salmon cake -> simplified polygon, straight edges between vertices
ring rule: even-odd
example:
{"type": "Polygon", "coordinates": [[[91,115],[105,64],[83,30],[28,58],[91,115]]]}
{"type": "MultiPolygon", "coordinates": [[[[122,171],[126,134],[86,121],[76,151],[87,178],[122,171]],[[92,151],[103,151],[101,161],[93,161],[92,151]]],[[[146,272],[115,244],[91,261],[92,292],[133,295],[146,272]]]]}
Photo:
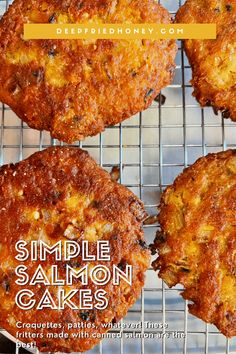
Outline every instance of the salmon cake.
{"type": "Polygon", "coordinates": [[[124,316],[137,299],[144,284],[144,274],[149,265],[150,252],[144,240],[141,224],[146,215],[142,202],[127,188],[111,180],[110,174],[99,167],[86,151],[71,147],[53,147],[38,152],[21,162],[3,166],[0,170],[0,311],[0,326],[23,342],[35,342],[41,352],[85,352],[99,342],[106,331],[124,316]],[[47,259],[35,257],[42,251],[36,247],[45,244],[49,246],[61,245],[63,258],[58,260],[56,253],[47,251],[47,259]],[[109,243],[110,260],[105,261],[94,257],[97,253],[97,244],[102,241],[109,243]],[[100,285],[103,278],[103,271],[99,269],[95,276],[96,282],[91,277],[96,266],[102,266],[110,270],[111,276],[107,283],[100,285]],[[66,272],[81,271],[81,277],[73,277],[73,283],[60,284],[66,276],[66,272]],[[73,243],[70,249],[78,248],[82,251],[72,259],[65,255],[68,243],[73,243]],[[81,297],[88,289],[92,293],[84,298],[92,307],[85,310],[81,297]],[[123,275],[118,284],[112,281],[114,274],[118,269],[123,275]],[[39,282],[40,276],[34,275],[39,268],[43,268],[38,274],[50,280],[50,284],[39,282]],[[98,290],[106,291],[107,307],[100,302],[104,294],[98,294],[98,290]],[[127,282],[125,275],[129,267],[133,282],[127,282]],[[30,257],[18,258],[26,252],[34,255],[34,262],[30,257]],[[64,307],[59,304],[59,294],[64,293],[64,307]],[[84,285],[84,272],[88,270],[88,284],[84,285]],[[30,292],[19,297],[19,293],[23,288],[30,292]],[[27,279],[26,272],[29,280],[22,288],[22,280],[27,279]],[[28,268],[16,271],[19,265],[23,265],[28,268]],[[68,333],[69,337],[60,337],[61,332],[68,333]],[[74,337],[68,328],[69,324],[73,327],[74,337]],[[33,306],[25,310],[31,300],[33,306]],[[52,284],[52,276],[57,285],[52,284]],[[44,307],[40,306],[44,297],[44,307]],[[54,307],[48,306],[54,302],[54,307]],[[67,296],[72,291],[72,296],[67,296]]]}
{"type": "Polygon", "coordinates": [[[171,40],[134,40],[130,41],[122,40],[23,40],[23,23],[98,23],[171,23],[171,18],[167,10],[153,0],[102,0],[74,0],[68,1],[46,0],[42,1],[32,0],[15,0],[0,22],[0,100],[11,107],[16,114],[32,128],[49,131],[52,137],[70,143],[101,132],[108,126],[114,125],[148,107],[159,93],[161,89],[171,82],[175,66],[174,61],[177,49],[175,41],[171,40]]]}
{"type": "Polygon", "coordinates": [[[236,92],[235,90],[236,78],[236,5],[235,0],[188,0],[179,10],[176,17],[177,22],[182,23],[216,23],[217,27],[217,36],[216,40],[185,40],[184,45],[186,53],[193,71],[192,83],[194,90],[193,94],[202,106],[213,106],[215,113],[222,110],[223,118],[230,118],[236,122],[236,92]]]}
{"type": "Polygon", "coordinates": [[[197,160],[192,166],[188,168],[166,189],[161,198],[159,219],[161,231],[156,234],[155,247],[159,254],[158,258],[153,263],[154,270],[159,270],[159,277],[163,279],[170,288],[181,283],[184,287],[183,298],[190,301],[189,307],[190,313],[209,323],[213,324],[227,337],[236,336],[236,200],[236,151],[230,150],[214,154],[210,154],[197,160]]]}

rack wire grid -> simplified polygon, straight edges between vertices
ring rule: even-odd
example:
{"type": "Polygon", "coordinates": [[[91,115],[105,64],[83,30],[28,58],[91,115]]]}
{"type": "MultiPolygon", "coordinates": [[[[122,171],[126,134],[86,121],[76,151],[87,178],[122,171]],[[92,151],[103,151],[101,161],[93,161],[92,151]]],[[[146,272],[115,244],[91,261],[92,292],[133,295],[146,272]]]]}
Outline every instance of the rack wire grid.
{"type": "MultiPolygon", "coordinates": [[[[144,201],[146,208],[150,215],[156,215],[161,192],[167,185],[171,184],[176,176],[186,167],[191,164],[199,157],[211,152],[219,151],[235,147],[236,124],[219,116],[215,116],[211,108],[202,109],[191,95],[193,89],[189,83],[191,76],[191,69],[182,49],[182,45],[179,41],[176,72],[173,83],[161,92],[166,98],[165,104],[154,102],[149,109],[114,127],[107,128],[105,132],[99,136],[89,138],[77,144],[85,149],[109,172],[113,166],[120,166],[121,175],[120,182],[128,187],[144,201]]],[[[151,327],[133,331],[126,328],[122,331],[122,337],[113,339],[109,338],[103,340],[100,345],[87,353],[91,354],[193,354],[225,354],[236,353],[236,339],[229,340],[219,333],[215,327],[207,324],[189,314],[187,304],[180,295],[181,287],[170,289],[158,278],[151,268],[147,272],[145,285],[140,298],[121,323],[139,322],[146,323],[150,320],[151,327]],[[168,328],[164,331],[154,328],[159,323],[168,323],[168,328]],[[126,337],[127,333],[135,332],[141,338],[131,339],[126,337]],[[178,331],[178,338],[174,338],[175,331],[178,331]]],[[[0,164],[20,161],[35,152],[51,145],[63,145],[59,141],[52,139],[47,132],[40,132],[31,129],[17,118],[7,105],[2,104],[0,114],[1,123],[0,134],[0,164]]],[[[174,15],[181,5],[181,1],[169,0],[164,0],[160,2],[174,15]]],[[[145,233],[148,244],[153,241],[158,225],[145,226],[145,233]]],[[[4,13],[11,1],[0,0],[0,16],[4,13]]],[[[21,353],[15,346],[9,353],[21,353]]],[[[9,337],[5,331],[1,330],[2,335],[9,337]]]]}

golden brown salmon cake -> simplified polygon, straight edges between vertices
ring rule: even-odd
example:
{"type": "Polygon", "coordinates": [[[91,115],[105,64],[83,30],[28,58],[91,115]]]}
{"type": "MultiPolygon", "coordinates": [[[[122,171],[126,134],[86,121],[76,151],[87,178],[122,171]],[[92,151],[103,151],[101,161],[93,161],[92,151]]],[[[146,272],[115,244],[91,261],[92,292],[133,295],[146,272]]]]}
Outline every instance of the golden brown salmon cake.
{"type": "MultiPolygon", "coordinates": [[[[112,181],[109,174],[96,165],[95,161],[84,151],[78,148],[66,147],[52,147],[35,154],[20,163],[3,166],[0,170],[0,311],[0,326],[15,336],[20,333],[19,339],[25,342],[36,342],[40,351],[49,352],[83,352],[93,347],[101,339],[101,335],[109,329],[109,324],[120,320],[134,303],[139,295],[144,282],[144,273],[149,265],[150,253],[144,241],[141,223],[146,215],[141,201],[128,189],[112,181]],[[29,256],[23,263],[15,258],[19,253],[16,244],[19,240],[27,243],[26,248],[32,256],[32,241],[36,241],[36,245],[43,242],[52,246],[60,240],[63,248],[67,241],[73,241],[81,247],[81,252],[76,258],[57,260],[55,253],[49,255],[45,261],[39,260],[31,261],[29,256]],[[32,285],[28,282],[25,286],[15,283],[19,276],[15,269],[20,264],[28,267],[27,273],[31,282],[37,267],[41,265],[48,278],[52,279],[52,265],[57,266],[59,278],[63,280],[68,269],[78,271],[87,264],[89,272],[88,285],[84,285],[81,278],[73,278],[73,285],[59,285],[61,286],[40,284],[32,285]],[[124,279],[117,285],[113,285],[113,277],[104,285],[96,285],[91,275],[96,265],[103,265],[114,275],[115,267],[125,273],[131,265],[132,281],[131,285],[124,279]],[[47,287],[54,301],[59,308],[59,292],[64,291],[66,297],[69,291],[77,291],[70,300],[75,304],[76,309],[71,309],[66,302],[63,309],[42,308],[43,310],[38,309],[39,304],[45,293],[47,287]],[[97,255],[97,241],[108,241],[110,246],[110,260],[96,260],[87,261],[81,256],[83,243],[87,240],[89,257],[97,255]],[[34,292],[32,297],[25,296],[22,301],[28,304],[30,300],[36,301],[31,310],[20,309],[15,299],[16,295],[24,288],[34,292]],[[81,309],[80,295],[85,289],[91,290],[92,297],[88,303],[93,305],[93,309],[81,309]],[[107,307],[101,310],[101,299],[94,294],[100,289],[106,291],[107,307]],[[69,333],[69,338],[47,338],[48,331],[56,336],[63,331],[69,333]],[[76,339],[68,329],[68,323],[74,325],[79,324],[80,328],[75,326],[73,331],[79,335],[76,339]],[[37,323],[37,329],[26,327],[22,324],[33,326],[37,323]],[[51,323],[62,324],[56,328],[52,327],[51,323]],[[78,337],[87,332],[87,337],[78,337]],[[28,338],[24,337],[24,332],[28,332],[28,338]],[[36,331],[37,337],[32,336],[36,331]],[[40,326],[44,322],[44,327],[40,326]]],[[[98,281],[103,278],[103,273],[97,275],[98,281]]],[[[65,247],[61,255],[65,256],[65,247]]]]}
{"type": "Polygon", "coordinates": [[[171,23],[171,18],[167,11],[153,0],[84,0],[74,0],[68,1],[46,0],[42,1],[32,0],[15,0],[0,22],[0,100],[7,104],[32,128],[50,131],[53,137],[67,142],[71,142],[95,135],[103,131],[105,127],[116,124],[133,115],[147,108],[163,87],[171,82],[175,66],[174,61],[177,48],[175,41],[171,40],[135,40],[131,41],[115,40],[23,40],[23,23],[83,23],[87,22],[122,23],[171,23]]]}
{"type": "Polygon", "coordinates": [[[197,160],[191,167],[187,168],[163,194],[161,199],[159,219],[161,230],[156,236],[155,245],[160,255],[153,263],[153,267],[160,270],[158,275],[171,287],[179,283],[183,285],[185,289],[181,296],[190,301],[189,310],[193,314],[207,322],[216,325],[223,334],[229,337],[236,335],[236,211],[236,151],[230,150],[216,154],[210,154],[197,160]]]}
{"type": "Polygon", "coordinates": [[[193,94],[202,106],[213,106],[215,112],[222,111],[225,118],[230,118],[236,122],[236,92],[235,88],[236,80],[236,5],[235,0],[187,0],[185,4],[180,8],[176,16],[177,22],[184,23],[217,23],[217,40],[185,40],[184,44],[187,55],[193,71],[193,77],[191,82],[194,88],[193,94]]]}

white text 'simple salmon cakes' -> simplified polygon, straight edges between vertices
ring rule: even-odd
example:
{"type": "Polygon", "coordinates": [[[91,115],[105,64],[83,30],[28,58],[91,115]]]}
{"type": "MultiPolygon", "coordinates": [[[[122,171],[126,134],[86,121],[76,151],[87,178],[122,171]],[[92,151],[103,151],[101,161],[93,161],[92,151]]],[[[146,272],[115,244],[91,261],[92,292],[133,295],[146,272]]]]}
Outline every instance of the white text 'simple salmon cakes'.
{"type": "Polygon", "coordinates": [[[191,82],[194,88],[193,94],[202,106],[213,106],[215,112],[222,111],[224,118],[230,118],[236,122],[236,92],[235,88],[236,82],[236,4],[235,0],[188,0],[179,10],[176,17],[178,23],[216,23],[217,27],[217,40],[184,40],[185,50],[193,71],[193,77],[191,82]]]}
{"type": "MultiPolygon", "coordinates": [[[[78,148],[58,147],[53,147],[38,153],[19,163],[3,166],[0,170],[0,311],[0,326],[15,336],[17,331],[22,331],[15,325],[19,321],[25,323],[62,323],[64,327],[68,323],[83,323],[86,327],[76,332],[87,332],[89,337],[75,339],[71,338],[45,339],[48,329],[44,328],[37,329],[37,333],[44,335],[44,338],[22,339],[22,341],[36,341],[38,348],[42,351],[82,352],[89,349],[99,342],[99,335],[108,330],[101,325],[119,321],[127,312],[137,299],[144,284],[144,274],[149,265],[150,253],[144,241],[141,223],[146,216],[142,202],[128,189],[112,181],[109,174],[96,165],[95,161],[84,151],[78,148]],[[90,254],[94,254],[98,240],[108,240],[110,244],[110,260],[105,262],[96,260],[89,262],[89,266],[104,264],[111,269],[114,265],[124,270],[128,264],[132,266],[132,286],[122,279],[119,285],[115,285],[110,281],[102,287],[107,293],[108,307],[104,309],[74,310],[67,306],[62,310],[47,309],[39,310],[33,308],[26,311],[20,309],[15,302],[15,295],[23,288],[15,283],[16,279],[15,269],[19,262],[15,258],[16,253],[15,245],[18,240],[25,240],[28,244],[33,240],[41,240],[52,246],[59,240],[65,241],[74,240],[81,245],[82,241],[89,241],[90,254]]],[[[65,273],[66,261],[57,261],[54,253],[42,264],[45,271],[53,264],[58,266],[61,275],[65,273]]],[[[43,284],[37,285],[28,285],[24,287],[33,291],[36,302],[40,299],[47,286],[43,284]]],[[[34,262],[27,260],[23,263],[28,267],[28,273],[31,277],[40,261],[34,262]]],[[[85,263],[80,255],[75,259],[69,262],[71,267],[78,269],[85,263]]],[[[80,279],[76,279],[69,289],[87,288],[81,285],[80,279]]],[[[49,285],[49,288],[53,298],[58,294],[58,286],[49,285]]],[[[101,286],[88,282],[93,294],[101,286]]],[[[56,333],[61,332],[63,328],[50,328],[50,332],[56,333]]],[[[79,297],[74,296],[73,302],[78,305],[79,297]]],[[[36,332],[33,328],[27,328],[27,332],[36,332]]]]}
{"type": "Polygon", "coordinates": [[[175,40],[128,40],[23,40],[23,23],[30,23],[125,23],[171,23],[170,14],[163,7],[153,0],[65,0],[59,1],[15,0],[0,22],[0,100],[9,105],[21,119],[25,121],[31,128],[50,131],[53,137],[67,142],[71,142],[95,135],[103,131],[105,127],[116,124],[148,107],[159,93],[161,89],[171,82],[175,66],[174,61],[177,49],[175,40]]]}
{"type": "Polygon", "coordinates": [[[179,283],[183,285],[185,289],[182,294],[184,298],[190,300],[189,310],[193,314],[207,322],[216,325],[223,334],[229,337],[236,335],[236,151],[229,150],[225,152],[210,154],[197,160],[191,167],[187,168],[163,194],[161,199],[159,219],[161,230],[156,236],[155,245],[160,256],[153,262],[153,267],[159,271],[159,276],[171,287],[179,283]]]}

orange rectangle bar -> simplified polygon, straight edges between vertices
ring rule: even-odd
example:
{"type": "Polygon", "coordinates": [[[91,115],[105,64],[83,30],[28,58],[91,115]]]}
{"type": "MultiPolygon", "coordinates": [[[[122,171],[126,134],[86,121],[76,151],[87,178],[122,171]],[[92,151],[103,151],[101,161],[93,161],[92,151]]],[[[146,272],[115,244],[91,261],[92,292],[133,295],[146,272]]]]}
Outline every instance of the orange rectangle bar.
{"type": "Polygon", "coordinates": [[[123,39],[127,40],[148,39],[152,40],[161,39],[216,39],[216,24],[94,24],[90,23],[86,24],[24,24],[24,40],[37,39],[106,39],[123,39]]]}

